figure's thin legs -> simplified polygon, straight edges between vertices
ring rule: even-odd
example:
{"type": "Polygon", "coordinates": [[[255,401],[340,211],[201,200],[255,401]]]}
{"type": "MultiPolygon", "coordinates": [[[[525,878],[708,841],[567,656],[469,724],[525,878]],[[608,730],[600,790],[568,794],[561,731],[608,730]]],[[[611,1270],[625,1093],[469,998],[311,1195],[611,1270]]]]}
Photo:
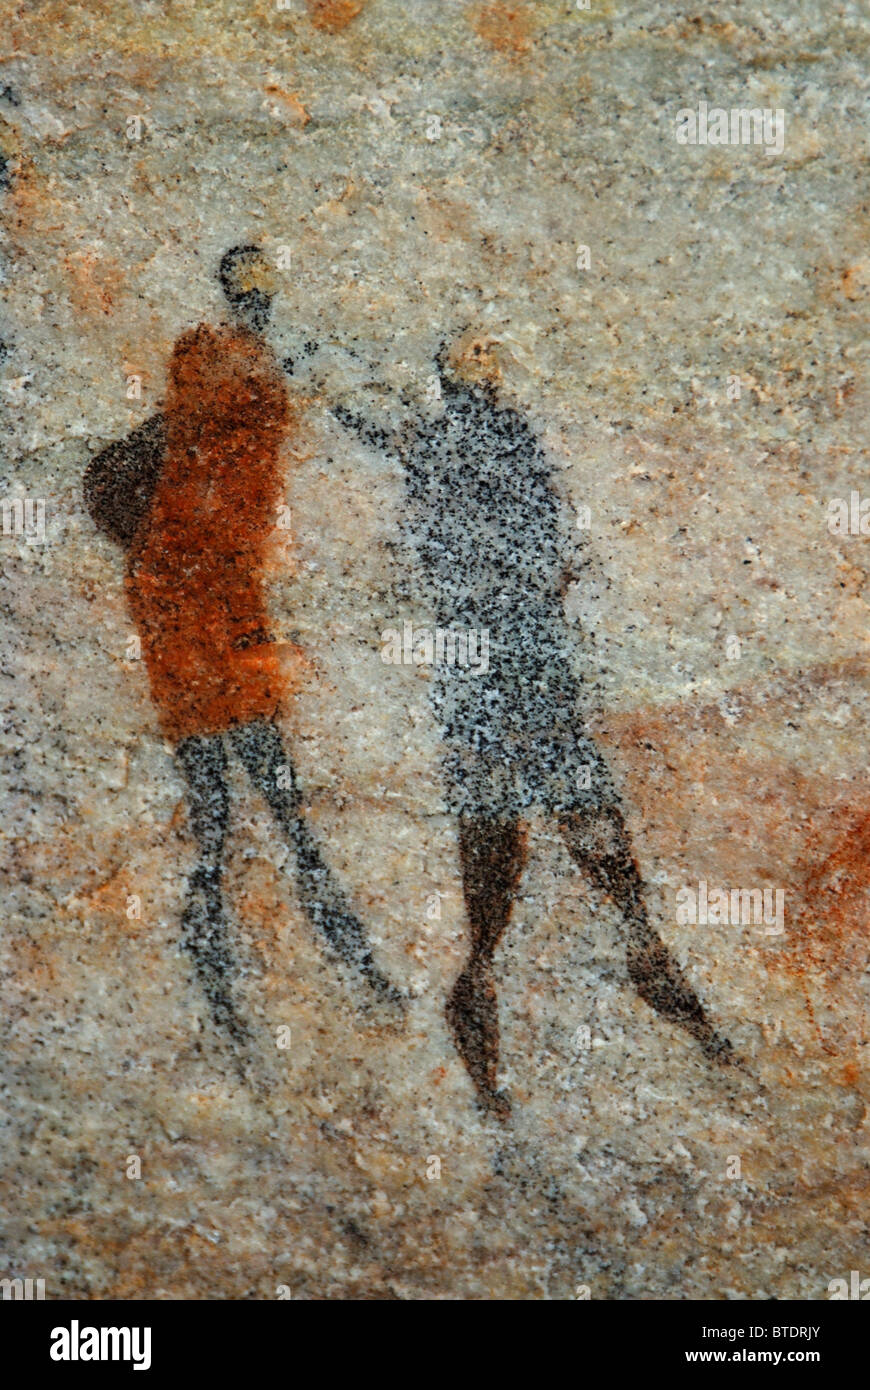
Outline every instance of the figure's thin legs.
{"type": "Polygon", "coordinates": [[[510,919],[514,898],[526,857],[526,829],[516,821],[499,821],[461,816],[459,826],[459,849],[471,944],[469,957],[453,988],[446,1007],[446,1016],[459,1052],[468,1071],[482,1106],[504,1119],[510,1111],[508,1098],[496,1090],[496,1074],[499,1052],[498,1002],[492,976],[492,960],[497,946],[510,919]]]}
{"type": "Polygon", "coordinates": [[[301,815],[301,800],[292,763],[284,747],[279,730],[271,723],[256,721],[233,730],[230,738],[254,785],[263,796],[295,853],[300,901],[308,919],[323,935],[341,960],[354,971],[361,973],[380,999],[397,1003],[402,997],[376,966],[364,929],[337,885],[301,815]]]}
{"type": "Polygon", "coordinates": [[[187,780],[190,823],[200,849],[200,860],[189,882],[189,897],[182,919],[182,943],[192,956],[198,977],[208,1000],[215,1025],[225,1029],[238,1043],[249,1036],[237,1014],[230,995],[235,963],[230,947],[221,891],[222,860],[228,822],[229,800],[225,777],[227,761],[221,735],[208,736],[192,736],[179,743],[175,754],[187,780]]]}
{"type": "Polygon", "coordinates": [[[659,1014],[676,1022],[698,1041],[707,1055],[725,1063],[735,1060],[731,1043],[716,1032],[696,994],[649,921],[643,897],[643,885],[621,812],[615,807],[571,812],[560,817],[560,830],[574,861],[599,890],[611,897],[621,911],[627,934],[627,961],[629,973],[637,993],[659,1014]]]}

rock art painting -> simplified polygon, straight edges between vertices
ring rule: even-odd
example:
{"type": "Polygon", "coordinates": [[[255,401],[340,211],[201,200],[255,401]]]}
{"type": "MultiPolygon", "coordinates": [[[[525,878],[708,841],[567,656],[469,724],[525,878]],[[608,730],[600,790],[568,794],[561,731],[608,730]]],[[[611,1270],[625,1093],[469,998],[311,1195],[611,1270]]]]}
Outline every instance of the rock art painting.
{"type": "Polygon", "coordinates": [[[213,1302],[227,1327],[186,1343],[177,1366],[207,1374],[228,1329],[240,1364],[278,1331],[244,1335],[241,1304],[259,1301],[597,1301],[593,1339],[628,1320],[627,1360],[725,1348],[730,1360],[813,1352],[836,1374],[823,1304],[870,1298],[867,1216],[868,634],[867,322],[866,15],[857,4],[703,9],[609,0],[218,0],[208,5],[98,0],[88,5],[8,4],[0,86],[2,486],[3,910],[0,926],[0,1301],[88,1303],[52,1320],[33,1357],[104,1360],[101,1304],[117,1333],[117,1359],[159,1370],[162,1308],[213,1302]]]}

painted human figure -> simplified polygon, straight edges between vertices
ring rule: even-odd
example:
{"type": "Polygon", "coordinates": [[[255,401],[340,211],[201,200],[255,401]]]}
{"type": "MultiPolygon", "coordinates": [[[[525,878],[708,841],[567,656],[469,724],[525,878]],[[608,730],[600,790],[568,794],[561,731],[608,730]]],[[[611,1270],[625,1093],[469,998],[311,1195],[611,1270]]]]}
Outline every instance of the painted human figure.
{"type": "Polygon", "coordinates": [[[509,1098],[496,1088],[499,1053],[498,1005],[493,979],[493,956],[508,924],[526,857],[526,820],[533,807],[551,815],[575,864],[621,911],[628,970],[636,991],[655,1011],[686,1029],[710,1057],[730,1062],[732,1045],[715,1031],[695,993],[648,919],[643,886],[610,770],[582,726],[587,694],[571,666],[576,640],[562,611],[566,577],[566,536],[548,462],[529,424],[516,410],[499,403],[497,345],[467,332],[438,362],[443,411],[434,421],[412,423],[393,437],[340,406],[333,412],[371,444],[397,448],[405,467],[408,535],[416,554],[429,606],[443,628],[489,635],[488,669],[442,664],[433,668],[433,700],[445,743],[444,776],[447,805],[458,818],[459,853],[470,937],[470,953],[446,1003],[446,1019],[482,1106],[502,1118],[509,1114],[509,1098]]]}
{"type": "MultiPolygon", "coordinates": [[[[271,312],[271,268],[257,247],[241,245],[224,254],[218,274],[231,311],[227,323],[199,325],[176,340],[170,363],[164,413],[143,436],[142,452],[160,436],[147,505],[138,504],[138,520],[125,522],[123,496],[115,489],[111,524],[127,546],[126,595],[141,641],[152,697],[187,783],[191,826],[199,846],[199,861],[189,881],[189,896],[183,917],[183,939],[209,1000],[214,1021],[240,1042],[247,1033],[232,998],[234,964],[222,891],[223,855],[230,811],[226,777],[228,750],[237,754],[294,850],[300,900],[307,915],[337,953],[368,986],[364,998],[393,1009],[400,998],[375,965],[364,931],[332,878],[305,823],[294,768],[276,723],[304,659],[297,647],[280,654],[270,627],[264,592],[264,571],[284,489],[278,454],[296,423],[280,367],[263,334],[271,312]]],[[[106,474],[97,458],[85,486],[92,514],[100,521],[112,492],[98,481],[106,474]]]]}

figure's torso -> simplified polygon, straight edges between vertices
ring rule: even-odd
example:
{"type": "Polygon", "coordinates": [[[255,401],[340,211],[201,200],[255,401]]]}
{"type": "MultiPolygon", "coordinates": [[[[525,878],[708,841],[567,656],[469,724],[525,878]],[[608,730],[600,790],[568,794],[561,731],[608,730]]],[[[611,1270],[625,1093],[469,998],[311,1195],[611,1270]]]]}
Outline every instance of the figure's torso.
{"type": "Polygon", "coordinates": [[[278,453],[291,420],[282,374],[267,344],[245,330],[201,325],[178,339],[171,359],[166,402],[167,432],[166,460],[145,521],[129,555],[128,596],[140,632],[153,695],[165,727],[176,736],[211,732],[248,719],[273,717],[281,692],[281,672],[270,638],[262,575],[283,489],[278,453]]]}
{"type": "Polygon", "coordinates": [[[405,455],[410,531],[439,622],[490,628],[517,656],[565,642],[562,588],[564,565],[560,542],[560,505],[545,457],[529,427],[514,410],[500,409],[470,390],[449,399],[443,417],[417,436],[405,455]]]}

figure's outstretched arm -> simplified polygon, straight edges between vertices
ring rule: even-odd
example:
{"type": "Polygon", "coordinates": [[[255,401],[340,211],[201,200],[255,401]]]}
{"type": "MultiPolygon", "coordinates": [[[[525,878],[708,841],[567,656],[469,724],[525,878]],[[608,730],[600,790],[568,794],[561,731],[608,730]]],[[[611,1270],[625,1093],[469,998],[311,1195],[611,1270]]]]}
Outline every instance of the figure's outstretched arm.
{"type": "MultiPolygon", "coordinates": [[[[419,570],[419,559],[405,523],[391,536],[383,542],[390,559],[390,578],[385,593],[394,604],[401,605],[412,602],[417,594],[418,586],[413,577],[419,570]]],[[[369,447],[402,457],[402,434],[398,431],[390,431],[341,405],[331,406],[332,413],[344,427],[354,432],[369,447]]],[[[406,475],[406,487],[410,481],[406,475]]]]}

